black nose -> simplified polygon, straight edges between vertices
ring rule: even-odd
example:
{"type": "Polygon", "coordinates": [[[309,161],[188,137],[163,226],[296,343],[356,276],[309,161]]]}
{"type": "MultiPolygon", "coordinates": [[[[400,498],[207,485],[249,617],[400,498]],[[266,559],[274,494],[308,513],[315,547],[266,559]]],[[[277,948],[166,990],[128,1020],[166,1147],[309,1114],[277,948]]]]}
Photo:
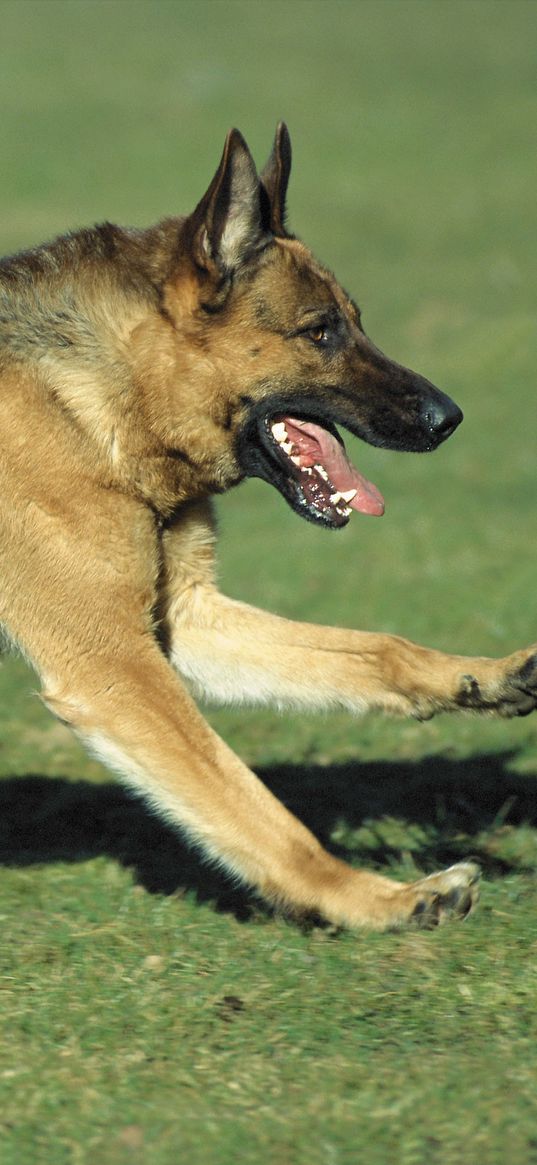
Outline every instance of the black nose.
{"type": "Polygon", "coordinates": [[[450,398],[439,392],[433,401],[429,401],[424,414],[424,421],[431,435],[439,443],[448,438],[454,431],[463,419],[462,411],[458,407],[450,398]]]}

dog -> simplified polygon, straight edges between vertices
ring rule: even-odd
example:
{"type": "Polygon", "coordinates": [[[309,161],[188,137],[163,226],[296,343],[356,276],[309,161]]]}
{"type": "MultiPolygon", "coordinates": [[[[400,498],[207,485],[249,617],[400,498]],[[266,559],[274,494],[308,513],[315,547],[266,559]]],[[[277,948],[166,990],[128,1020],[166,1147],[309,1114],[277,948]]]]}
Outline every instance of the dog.
{"type": "Polygon", "coordinates": [[[264,898],[295,915],[312,915],[348,927],[392,928],[411,923],[427,927],[468,914],[477,897],[479,869],[470,861],[407,884],[348,866],[327,852],[220,739],[199,712],[194,698],[305,708],[377,709],[426,719],[438,712],[465,708],[511,716],[528,714],[537,704],[537,654],[525,649],[499,661],[442,654],[393,636],[294,623],[220,595],[214,580],[215,531],[211,498],[253,476],[274,486],[297,515],[328,530],[343,527],[353,511],[381,515],[382,495],[350,462],[336,425],[383,449],[431,451],[454,432],[463,417],[458,407],[427,380],[386,358],[365,335],[357,305],[286,226],[285,204],[291,161],[289,131],[279,124],[268,164],[258,176],[249,148],[238,130],[230,130],[215,177],[193,213],[141,231],[100,224],[4,260],[0,264],[1,562],[0,620],[7,639],[33,664],[46,706],[81,738],[85,745],[214,860],[264,898]]]}

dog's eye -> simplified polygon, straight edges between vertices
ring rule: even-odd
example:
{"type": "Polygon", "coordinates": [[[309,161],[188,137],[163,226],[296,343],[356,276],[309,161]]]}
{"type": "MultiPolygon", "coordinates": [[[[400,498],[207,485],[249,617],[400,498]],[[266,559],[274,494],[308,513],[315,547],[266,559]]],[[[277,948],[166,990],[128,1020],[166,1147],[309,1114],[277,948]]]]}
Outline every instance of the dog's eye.
{"type": "Polygon", "coordinates": [[[323,346],[327,344],[329,339],[328,328],[324,324],[316,327],[309,329],[307,334],[314,344],[319,346],[323,346]]]}

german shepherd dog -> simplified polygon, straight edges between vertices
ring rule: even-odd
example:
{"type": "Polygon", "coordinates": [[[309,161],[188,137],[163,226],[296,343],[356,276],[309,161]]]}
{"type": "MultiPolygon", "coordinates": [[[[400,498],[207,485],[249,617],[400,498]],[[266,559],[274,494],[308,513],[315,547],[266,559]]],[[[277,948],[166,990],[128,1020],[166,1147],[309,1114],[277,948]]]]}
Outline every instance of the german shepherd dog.
{"type": "Polygon", "coordinates": [[[468,913],[476,898],[479,869],[468,861],[406,885],[348,866],[327,852],[206,724],[190,693],[218,701],[312,708],[380,709],[426,719],[437,712],[468,708],[509,716],[524,715],[537,705],[537,656],[528,649],[500,661],[442,654],[389,635],[327,628],[288,621],[219,595],[213,576],[214,531],[210,499],[253,475],[273,485],[297,515],[330,531],[346,524],[352,511],[381,515],[383,497],[349,462],[337,424],[375,446],[406,451],[432,451],[454,431],[463,416],[454,403],[423,378],[386,358],[364,334],[357,305],[285,226],[285,201],[291,158],[288,130],[280,123],[269,161],[259,177],[241,133],[230,131],[216,175],[193,213],[141,231],[103,224],[4,260],[0,265],[1,563],[0,619],[8,641],[22,651],[39,675],[43,701],[91,750],[230,873],[290,912],[312,913],[336,924],[385,928],[410,923],[428,926],[468,913]]]}

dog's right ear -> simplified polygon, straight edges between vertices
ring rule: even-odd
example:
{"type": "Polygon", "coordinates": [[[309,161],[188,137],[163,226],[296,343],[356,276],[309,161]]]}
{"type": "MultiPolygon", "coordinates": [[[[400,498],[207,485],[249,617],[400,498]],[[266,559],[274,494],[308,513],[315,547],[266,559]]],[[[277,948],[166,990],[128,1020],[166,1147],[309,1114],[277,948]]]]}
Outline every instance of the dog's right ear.
{"type": "Polygon", "coordinates": [[[244,139],[237,129],[232,129],[227,136],[220,165],[206,193],[185,225],[192,256],[197,266],[220,279],[246,261],[263,241],[264,237],[261,220],[259,181],[252,157],[244,139]]]}
{"type": "Polygon", "coordinates": [[[270,228],[275,235],[285,236],[287,232],[285,224],[286,212],[286,197],[291,168],[291,161],[292,157],[290,136],[286,125],[282,120],[277,127],[272,152],[268,161],[260,175],[260,182],[269,204],[269,216],[270,228]]]}

